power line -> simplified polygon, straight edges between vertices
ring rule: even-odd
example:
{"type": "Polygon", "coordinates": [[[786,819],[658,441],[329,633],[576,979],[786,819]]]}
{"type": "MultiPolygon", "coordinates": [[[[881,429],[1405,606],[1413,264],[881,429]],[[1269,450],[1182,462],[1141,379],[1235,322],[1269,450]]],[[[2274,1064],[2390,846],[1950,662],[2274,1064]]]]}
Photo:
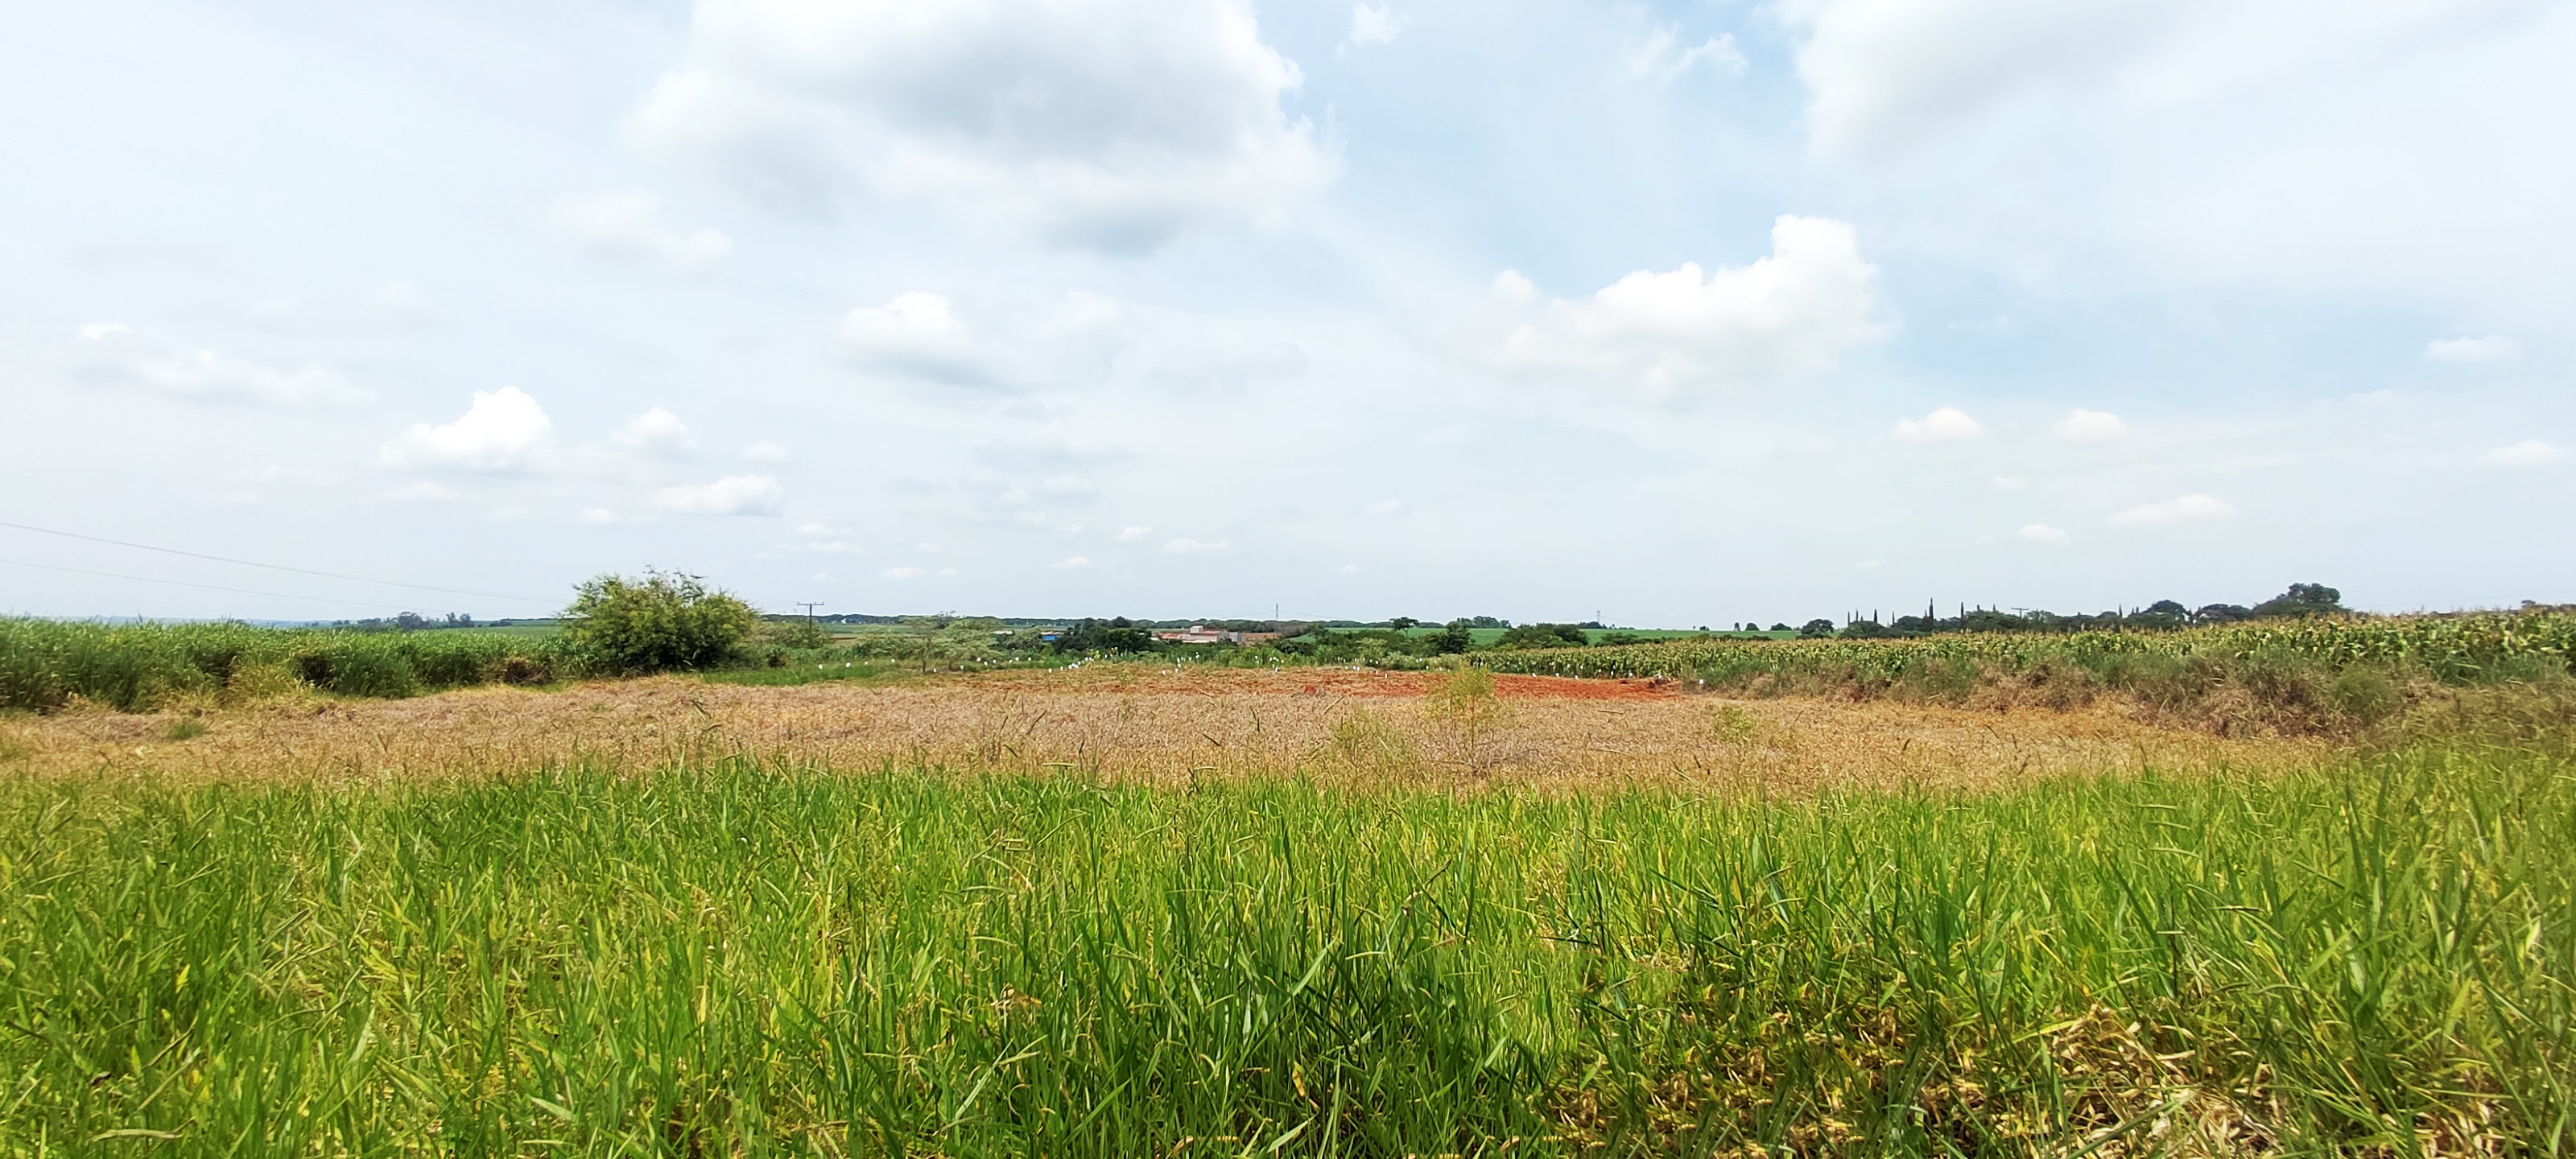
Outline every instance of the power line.
{"type": "MultiPolygon", "coordinates": [[[[551,604],[560,602],[554,600],[391,581],[238,559],[63,531],[0,520],[0,527],[4,527],[130,548],[240,565],[320,577],[453,594],[551,604]]],[[[179,582],[175,581],[146,581],[151,582],[179,582]]],[[[326,601],[348,603],[353,601],[326,601]]],[[[119,577],[140,579],[145,577],[119,577]]],[[[217,589],[239,591],[243,589],[217,589]]]]}
{"type": "Polygon", "coordinates": [[[12,560],[0,559],[0,564],[111,578],[182,586],[242,594],[247,594],[308,601],[341,604],[383,610],[394,605],[262,591],[155,578],[12,560]]]}

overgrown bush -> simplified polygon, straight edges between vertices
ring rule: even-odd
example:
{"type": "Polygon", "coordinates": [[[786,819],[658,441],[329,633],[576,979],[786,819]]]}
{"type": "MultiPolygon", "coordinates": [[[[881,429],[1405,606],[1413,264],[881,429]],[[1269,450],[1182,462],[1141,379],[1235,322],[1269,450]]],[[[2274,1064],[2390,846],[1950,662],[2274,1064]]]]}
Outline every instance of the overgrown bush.
{"type": "Polygon", "coordinates": [[[650,570],[641,579],[605,574],[584,583],[565,614],[562,631],[566,648],[585,667],[601,673],[623,675],[714,668],[740,659],[761,621],[757,613],[737,596],[707,587],[699,576],[650,570]]]}

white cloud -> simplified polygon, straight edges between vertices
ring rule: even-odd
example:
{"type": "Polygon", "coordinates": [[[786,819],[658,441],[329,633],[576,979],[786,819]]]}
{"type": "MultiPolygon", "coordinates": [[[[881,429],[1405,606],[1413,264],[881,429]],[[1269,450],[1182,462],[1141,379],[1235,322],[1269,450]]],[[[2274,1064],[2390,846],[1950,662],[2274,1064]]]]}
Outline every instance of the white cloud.
{"type": "Polygon", "coordinates": [[[1886,559],[1874,557],[1855,563],[1855,570],[1864,572],[1882,569],[1886,566],[1886,559]]]}
{"type": "Polygon", "coordinates": [[[2125,434],[2125,424],[2114,413],[2077,409],[2051,428],[2058,438],[2075,441],[2103,441],[2116,439],[2125,434]]]}
{"type": "Polygon", "coordinates": [[[684,229],[667,221],[659,198],[649,191],[628,189],[567,196],[556,202],[553,218],[556,225],[592,254],[613,260],[654,263],[687,273],[702,272],[731,255],[734,243],[726,234],[710,228],[684,229]]]}
{"type": "Polygon", "coordinates": [[[2029,541],[2052,545],[2065,545],[2070,539],[2069,533],[2064,529],[2044,524],[2033,523],[2022,527],[2017,533],[2019,538],[2029,541]]]}
{"type": "Polygon", "coordinates": [[[2110,517],[2109,522],[2117,526],[2148,526],[2226,518],[2234,513],[2233,507],[2224,501],[2196,493],[2167,500],[2140,505],[2120,512],[2110,517]]]}
{"type": "Polygon", "coordinates": [[[2428,343],[2423,353],[2426,362],[2461,364],[2475,364],[2508,361],[2519,358],[2523,352],[2520,343],[2509,337],[2492,335],[2480,337],[2463,337],[2434,340],[2428,343]]]}
{"type": "Polygon", "coordinates": [[[1515,270],[1507,270],[1497,275],[1492,284],[1494,294],[1505,301],[1517,304],[1525,304],[1535,300],[1536,288],[1532,280],[1515,270]]]}
{"type": "Polygon", "coordinates": [[[2486,460],[2491,464],[2510,467],[2538,466],[2556,461],[2566,456],[2562,449],[2538,440],[2525,440],[2509,446],[2498,448],[2488,453],[2486,460]]]}
{"type": "Polygon", "coordinates": [[[863,3],[820,5],[794,0],[701,0],[694,9],[686,60],[663,77],[630,119],[630,134],[649,149],[697,160],[775,200],[820,211],[858,195],[920,201],[1027,224],[1060,243],[1125,252],[1149,249],[1202,227],[1275,217],[1336,177],[1337,161],[1308,123],[1285,115],[1280,99],[1303,84],[1300,70],[1261,39],[1248,0],[946,0],[937,4],[863,3]]]}
{"type": "Polygon", "coordinates": [[[2019,476],[2000,475],[1993,477],[1990,481],[1990,487],[1999,492],[2017,492],[2027,489],[2027,482],[2019,476]]]}
{"type": "Polygon", "coordinates": [[[1878,339],[1886,330],[1875,317],[1877,269],[1860,257],[1853,227],[1839,221],[1783,215],[1771,230],[1772,253],[1745,266],[1704,271],[1694,262],[1665,273],[1638,270],[1580,302],[1552,300],[1540,318],[1519,328],[1503,346],[1506,359],[1528,366],[1557,368],[1599,378],[1627,378],[1651,398],[1665,398],[1686,387],[1759,382],[1829,368],[1844,348],[1878,339]]]}
{"type": "Polygon", "coordinates": [[[1093,561],[1084,556],[1076,555],[1060,561],[1050,566],[1055,568],[1068,570],[1088,568],[1093,566],[1093,561]]]}
{"type": "Polygon", "coordinates": [[[591,525],[604,525],[616,523],[619,519],[613,510],[603,507],[589,507],[581,510],[576,517],[578,522],[591,525]]]}
{"type": "Polygon", "coordinates": [[[1393,43],[1400,35],[1407,18],[1395,14],[1385,5],[1363,3],[1353,6],[1349,31],[1337,52],[1345,54],[1352,48],[1393,43]]]}
{"type": "Polygon", "coordinates": [[[1719,35],[1687,49],[1681,47],[1678,26],[1666,26],[1658,29],[1629,57],[1628,70],[1631,76],[1650,77],[1669,84],[1703,63],[1715,71],[1740,75],[1748,62],[1731,35],[1719,35]]]}
{"type": "Polygon", "coordinates": [[[977,385],[989,383],[992,376],[975,360],[971,332],[947,298],[932,292],[914,291],[897,295],[883,306],[854,308],[843,318],[839,335],[863,366],[950,383],[977,385]]]}
{"type": "Polygon", "coordinates": [[[884,570],[881,574],[884,578],[895,580],[906,580],[921,577],[930,574],[926,569],[916,566],[896,566],[884,570]]]}
{"type": "Polygon", "coordinates": [[[746,446],[742,452],[742,458],[750,462],[768,464],[782,464],[793,461],[794,456],[792,450],[786,445],[774,442],[762,441],[746,446]]]}
{"type": "Polygon", "coordinates": [[[1390,515],[1399,511],[1403,505],[1400,499],[1389,498],[1368,503],[1364,509],[1368,515],[1379,516],[1390,515]]]}
{"type": "Polygon", "coordinates": [[[1230,550],[1229,542],[1222,540],[1210,542],[1203,542],[1188,538],[1179,538],[1167,542],[1162,550],[1174,554],[1191,554],[1222,553],[1230,550]]]}
{"type": "Polygon", "coordinates": [[[620,446],[639,453],[660,457],[677,457],[693,449],[695,441],[685,424],[667,409],[657,406],[631,419],[611,435],[612,441],[620,446]]]}
{"type": "Polygon", "coordinates": [[[706,484],[665,487],[656,494],[656,508],[674,513],[727,516],[740,515],[770,516],[780,514],[784,503],[784,490],[775,478],[757,475],[727,476],[706,484]]]}
{"type": "Polygon", "coordinates": [[[1130,525],[1123,528],[1113,538],[1122,542],[1137,542],[1145,538],[1150,532],[1150,527],[1130,525]]]}
{"type": "Polygon", "coordinates": [[[1918,419],[1903,419],[1896,424],[1893,433],[1898,440],[1918,444],[1927,444],[1975,438],[1983,433],[1983,428],[1977,421],[1957,408],[1941,407],[1918,419]]]}
{"type": "Polygon", "coordinates": [[[474,392],[471,407],[454,422],[440,425],[416,424],[381,448],[380,459],[393,466],[500,472],[527,470],[538,467],[551,444],[552,423],[536,400],[512,385],[493,392],[474,392]]]}
{"type": "Polygon", "coordinates": [[[139,387],[186,399],[294,408],[362,402],[369,396],[329,369],[313,364],[290,370],[271,367],[209,349],[181,350],[150,334],[119,323],[95,323],[80,327],[73,373],[89,382],[139,387]]]}

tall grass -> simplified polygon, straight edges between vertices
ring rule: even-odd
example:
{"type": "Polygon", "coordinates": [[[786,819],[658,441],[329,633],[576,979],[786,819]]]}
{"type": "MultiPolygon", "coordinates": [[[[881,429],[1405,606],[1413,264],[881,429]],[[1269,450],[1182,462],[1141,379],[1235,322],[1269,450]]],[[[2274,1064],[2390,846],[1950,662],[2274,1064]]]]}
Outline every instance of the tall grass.
{"type": "Polygon", "coordinates": [[[1855,1154],[2564,1153],[2576,1132],[2576,785],[2563,761],[2531,750],[2426,748],[2325,769],[2197,780],[2074,781],[2000,796],[1847,795],[1790,804],[1677,797],[1327,792],[1289,779],[1171,791],[889,769],[857,776],[731,760],[641,775],[577,766],[502,783],[263,789],[20,782],[0,800],[0,1150],[14,1154],[1566,1154],[1855,1154]]]}
{"type": "Polygon", "coordinates": [[[491,682],[538,683],[552,678],[559,659],[549,641],[499,634],[455,631],[387,633],[260,628],[237,623],[131,624],[0,618],[0,708],[53,712],[78,697],[126,711],[144,711],[179,699],[217,697],[240,686],[293,682],[344,695],[390,697],[491,682]]]}

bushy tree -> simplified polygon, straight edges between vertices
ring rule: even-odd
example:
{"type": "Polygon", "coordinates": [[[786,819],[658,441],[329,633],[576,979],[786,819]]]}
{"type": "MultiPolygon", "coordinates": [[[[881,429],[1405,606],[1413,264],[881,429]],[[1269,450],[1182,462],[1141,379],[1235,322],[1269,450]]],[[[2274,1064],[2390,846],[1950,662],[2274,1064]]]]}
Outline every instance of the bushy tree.
{"type": "Polygon", "coordinates": [[[1801,638],[1820,638],[1832,635],[1835,628],[1829,619],[1817,618],[1807,622],[1798,629],[1801,638]]]}
{"type": "Polygon", "coordinates": [[[650,569],[641,579],[606,573],[580,585],[575,601],[563,614],[563,638],[568,649],[589,669],[617,675],[712,668],[737,659],[761,621],[757,613],[737,596],[707,587],[699,576],[650,569]]]}
{"type": "Polygon", "coordinates": [[[1155,651],[1159,643],[1153,632],[1124,617],[1119,617],[1106,621],[1087,619],[1081,620],[1061,634],[1054,645],[1059,653],[1138,653],[1155,651]]]}
{"type": "Polygon", "coordinates": [[[1436,640],[1436,650],[1438,654],[1462,654],[1470,650],[1473,640],[1470,622],[1459,618],[1448,623],[1436,640]]]}
{"type": "Polygon", "coordinates": [[[2258,617],[2307,617],[2341,614],[2347,611],[2340,603],[2340,590],[2320,584],[2291,584],[2285,593],[2255,606],[2251,615],[2258,617]]]}

